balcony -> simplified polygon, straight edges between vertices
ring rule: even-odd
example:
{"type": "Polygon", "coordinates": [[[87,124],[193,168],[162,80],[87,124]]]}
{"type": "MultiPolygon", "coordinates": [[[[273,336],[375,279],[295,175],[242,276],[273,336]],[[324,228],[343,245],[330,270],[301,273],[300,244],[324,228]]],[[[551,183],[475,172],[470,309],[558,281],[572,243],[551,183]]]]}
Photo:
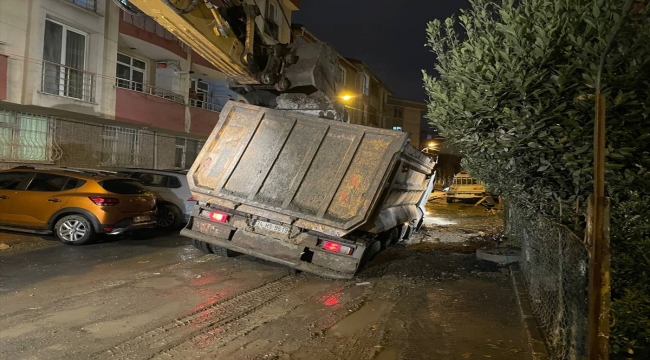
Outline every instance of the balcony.
{"type": "Polygon", "coordinates": [[[184,104],[184,96],[178,93],[165,89],[129,80],[117,78],[116,82],[116,86],[122,88],[129,89],[134,91],[141,92],[158,97],[169,100],[179,103],[184,104]]]}
{"type": "Polygon", "coordinates": [[[224,107],[219,104],[231,98],[230,97],[224,96],[216,96],[214,97],[209,97],[205,100],[201,99],[190,99],[190,112],[191,120],[190,133],[207,136],[210,134],[217,122],[219,117],[219,112],[224,107]]]}
{"type": "Polygon", "coordinates": [[[185,129],[185,106],[183,96],[174,92],[164,89],[144,84],[122,79],[117,79],[116,86],[116,120],[183,132],[185,129]]]}
{"type": "Polygon", "coordinates": [[[94,103],[96,74],[64,65],[47,61],[43,61],[42,69],[41,90],[43,93],[65,97],[91,103],[94,103]]]}
{"type": "Polygon", "coordinates": [[[68,2],[78,6],[84,9],[92,12],[96,12],[97,10],[97,0],[65,0],[68,2]]]}
{"type": "Polygon", "coordinates": [[[189,103],[191,107],[199,108],[216,112],[220,112],[223,107],[220,103],[223,103],[231,99],[227,96],[214,96],[212,97],[208,97],[204,99],[194,99],[190,98],[189,103]]]}

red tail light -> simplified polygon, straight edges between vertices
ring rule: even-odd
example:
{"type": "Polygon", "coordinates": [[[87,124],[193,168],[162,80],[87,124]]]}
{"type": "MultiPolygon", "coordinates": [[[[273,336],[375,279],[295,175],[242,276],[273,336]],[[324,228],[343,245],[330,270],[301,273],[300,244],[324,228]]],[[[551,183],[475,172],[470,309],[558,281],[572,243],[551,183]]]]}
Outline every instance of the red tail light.
{"type": "Polygon", "coordinates": [[[96,196],[92,196],[88,198],[95,204],[101,206],[110,206],[115,205],[119,203],[119,199],[115,198],[107,197],[96,196]]]}
{"type": "Polygon", "coordinates": [[[192,201],[193,202],[197,201],[195,198],[191,197],[188,199],[186,200],[188,201],[192,201]]]}
{"type": "Polygon", "coordinates": [[[327,240],[322,242],[321,247],[326,250],[332,252],[350,255],[354,252],[354,248],[335,242],[327,240]]]}
{"type": "Polygon", "coordinates": [[[229,218],[230,217],[226,214],[225,214],[218,212],[209,212],[208,216],[211,220],[219,222],[227,222],[229,218]]]}

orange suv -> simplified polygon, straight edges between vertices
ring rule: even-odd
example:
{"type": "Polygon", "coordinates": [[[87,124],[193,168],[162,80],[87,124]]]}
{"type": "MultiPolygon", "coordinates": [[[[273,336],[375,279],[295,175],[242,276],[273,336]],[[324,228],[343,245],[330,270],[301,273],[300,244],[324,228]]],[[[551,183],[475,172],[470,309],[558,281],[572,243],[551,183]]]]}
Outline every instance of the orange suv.
{"type": "Polygon", "coordinates": [[[61,168],[40,168],[28,166],[21,166],[13,169],[0,171],[0,228],[41,233],[54,233],[65,244],[85,244],[91,242],[97,233],[104,233],[114,235],[137,229],[155,227],[156,199],[149,190],[136,180],[111,176],[104,172],[61,168]]]}

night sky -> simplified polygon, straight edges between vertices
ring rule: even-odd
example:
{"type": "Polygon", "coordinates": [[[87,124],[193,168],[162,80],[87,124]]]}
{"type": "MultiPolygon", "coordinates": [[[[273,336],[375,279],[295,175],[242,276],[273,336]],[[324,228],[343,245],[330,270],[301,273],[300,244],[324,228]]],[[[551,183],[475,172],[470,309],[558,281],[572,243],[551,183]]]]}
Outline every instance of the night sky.
{"type": "Polygon", "coordinates": [[[307,30],[323,41],[332,44],[341,55],[363,61],[393,91],[394,96],[422,102],[427,99],[423,87],[421,69],[432,71],[436,59],[426,46],[426,23],[436,18],[443,20],[452,14],[459,14],[459,8],[469,8],[469,0],[302,0],[300,10],[292,14],[292,21],[304,25],[307,30]]]}

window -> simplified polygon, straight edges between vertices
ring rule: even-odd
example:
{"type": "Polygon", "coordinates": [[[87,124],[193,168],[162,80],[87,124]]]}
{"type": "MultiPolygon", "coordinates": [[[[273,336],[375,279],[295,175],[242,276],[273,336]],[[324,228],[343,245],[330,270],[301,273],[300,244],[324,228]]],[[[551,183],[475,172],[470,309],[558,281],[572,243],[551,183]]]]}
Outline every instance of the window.
{"type": "Polygon", "coordinates": [[[46,191],[50,192],[55,191],[61,191],[64,187],[70,178],[65,176],[43,173],[37,173],[33,179],[28,186],[26,190],[33,191],[46,191]]]}
{"type": "Polygon", "coordinates": [[[124,128],[113,126],[104,126],[102,134],[102,165],[108,165],[129,166],[138,165],[139,159],[139,135],[138,131],[134,129],[124,128]]]}
{"type": "Polygon", "coordinates": [[[85,101],[93,101],[93,74],[85,72],[86,50],[86,44],[87,34],[51,20],[46,20],[45,27],[43,58],[42,91],[46,93],[79,99],[85,101]]]}
{"type": "Polygon", "coordinates": [[[341,83],[343,88],[345,88],[346,84],[347,73],[345,69],[341,67],[342,79],[342,83],[341,83]]]}
{"type": "Polygon", "coordinates": [[[426,139],[428,140],[432,139],[432,135],[431,134],[427,134],[429,135],[426,135],[426,139]]]}
{"type": "Polygon", "coordinates": [[[0,173],[0,189],[13,190],[17,189],[19,184],[31,173],[25,172],[10,172],[6,173],[0,173]]]}
{"type": "Polygon", "coordinates": [[[394,118],[403,119],[403,108],[399,107],[395,107],[394,110],[394,118]]]}
{"type": "Polygon", "coordinates": [[[109,180],[105,180],[98,183],[106,190],[113,193],[122,194],[140,194],[147,193],[149,190],[140,183],[136,181],[132,180],[118,179],[113,179],[109,180]]]}
{"type": "Polygon", "coordinates": [[[365,95],[369,95],[370,79],[369,75],[364,73],[362,75],[362,93],[365,95]]]}
{"type": "Polygon", "coordinates": [[[78,188],[84,185],[86,182],[85,180],[73,178],[70,178],[69,180],[64,187],[63,190],[69,190],[78,188]]]}
{"type": "Polygon", "coordinates": [[[49,162],[53,161],[56,150],[60,150],[53,140],[54,126],[53,119],[44,116],[28,114],[4,110],[0,110],[0,161],[26,161],[49,162]]]}
{"type": "Polygon", "coordinates": [[[182,187],[182,183],[181,182],[178,178],[173,176],[169,176],[168,182],[168,186],[166,187],[173,188],[180,188],[182,187]]]}
{"type": "Polygon", "coordinates": [[[393,130],[398,131],[402,131],[402,127],[400,126],[393,126],[393,130]]]}
{"type": "Polygon", "coordinates": [[[93,12],[97,10],[97,5],[96,0],[67,0],[67,1],[85,9],[93,12]]]}
{"type": "Polygon", "coordinates": [[[277,17],[277,7],[275,3],[271,0],[267,0],[266,5],[266,9],[264,23],[265,21],[264,31],[269,35],[276,40],[279,40],[279,27],[277,17]]]}
{"type": "Polygon", "coordinates": [[[133,173],[130,177],[138,180],[144,185],[148,187],[167,187],[168,181],[168,176],[158,174],[144,173],[133,173]]]}
{"type": "MultiPolygon", "coordinates": [[[[189,169],[192,165],[196,158],[198,154],[199,149],[199,144],[197,140],[182,138],[176,138],[174,168],[189,169]]],[[[201,143],[201,148],[203,145],[201,143]]]]}
{"type": "Polygon", "coordinates": [[[143,91],[146,77],[146,62],[120,53],[117,53],[117,60],[116,75],[117,79],[117,86],[120,87],[138,91],[143,91]]]}

